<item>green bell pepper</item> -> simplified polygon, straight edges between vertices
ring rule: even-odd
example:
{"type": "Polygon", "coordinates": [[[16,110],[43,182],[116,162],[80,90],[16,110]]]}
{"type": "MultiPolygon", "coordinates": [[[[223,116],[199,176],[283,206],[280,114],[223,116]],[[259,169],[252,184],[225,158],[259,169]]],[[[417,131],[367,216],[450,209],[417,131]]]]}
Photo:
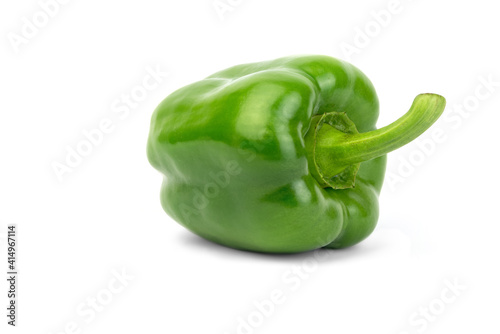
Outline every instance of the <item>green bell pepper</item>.
{"type": "Polygon", "coordinates": [[[417,96],[408,112],[396,122],[377,130],[375,126],[379,105],[375,90],[367,77],[353,65],[327,56],[292,56],[269,61],[234,66],[175,91],[159,104],[152,117],[147,153],[150,163],[164,175],[160,198],[163,208],[172,218],[199,236],[220,244],[239,249],[261,252],[288,253],[307,251],[322,247],[342,249],[364,240],[374,229],[378,218],[378,198],[384,178],[387,153],[412,141],[434,123],[445,109],[445,99],[439,95],[423,94],[417,96]]]}

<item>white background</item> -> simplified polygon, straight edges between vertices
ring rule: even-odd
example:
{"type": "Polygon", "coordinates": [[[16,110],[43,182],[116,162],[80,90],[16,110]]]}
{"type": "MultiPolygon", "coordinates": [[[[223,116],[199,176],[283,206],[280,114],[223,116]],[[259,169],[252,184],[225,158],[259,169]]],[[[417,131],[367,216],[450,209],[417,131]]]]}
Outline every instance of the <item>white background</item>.
{"type": "Polygon", "coordinates": [[[5,278],[0,285],[1,325],[2,333],[287,333],[497,333],[500,295],[498,263],[500,226],[498,215],[498,129],[500,125],[499,14],[494,1],[402,1],[395,5],[388,1],[306,1],[222,0],[217,11],[212,0],[180,1],[73,0],[45,9],[53,12],[45,23],[40,2],[24,0],[0,4],[1,41],[0,84],[0,143],[1,151],[0,180],[1,268],[6,272],[6,225],[16,223],[19,231],[19,326],[13,329],[6,325],[7,286],[5,278]],[[367,74],[376,87],[381,103],[380,127],[402,116],[418,93],[433,92],[447,97],[448,105],[444,116],[418,141],[389,155],[388,176],[381,197],[381,213],[377,229],[367,240],[352,248],[324,254],[320,261],[312,253],[284,256],[262,255],[228,249],[199,239],[173,221],[162,211],[159,200],[161,175],[148,164],[145,151],[151,113],[157,104],[173,90],[235,64],[271,59],[294,54],[322,54],[349,60],[367,74]],[[59,180],[51,165],[64,162],[69,150],[85,140],[83,132],[95,129],[106,118],[113,123],[112,129],[74,169],[59,180]],[[114,113],[123,96],[139,88],[149,71],[156,69],[170,73],[133,108],[114,113]],[[256,305],[269,299],[274,290],[282,291],[282,303],[268,306],[264,316],[256,305]],[[128,277],[123,284],[113,278],[122,270],[128,277]],[[87,303],[97,297],[97,312],[87,303]],[[27,21],[39,25],[31,34],[27,21]]]}

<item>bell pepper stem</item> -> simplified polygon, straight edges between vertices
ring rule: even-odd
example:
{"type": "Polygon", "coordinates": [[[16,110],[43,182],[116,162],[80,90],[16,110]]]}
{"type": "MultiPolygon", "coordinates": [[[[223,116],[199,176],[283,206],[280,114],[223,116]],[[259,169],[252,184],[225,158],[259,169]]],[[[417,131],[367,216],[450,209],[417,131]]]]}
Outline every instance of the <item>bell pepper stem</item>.
{"type": "Polygon", "coordinates": [[[336,166],[347,166],[376,158],[386,154],[407,144],[415,139],[428,129],[440,116],[444,110],[446,102],[444,97],[434,94],[420,94],[415,98],[413,103],[408,112],[393,123],[377,130],[363,133],[351,134],[343,134],[341,139],[337,135],[328,137],[326,136],[316,138],[316,155],[327,155],[331,158],[330,163],[336,166]]]}

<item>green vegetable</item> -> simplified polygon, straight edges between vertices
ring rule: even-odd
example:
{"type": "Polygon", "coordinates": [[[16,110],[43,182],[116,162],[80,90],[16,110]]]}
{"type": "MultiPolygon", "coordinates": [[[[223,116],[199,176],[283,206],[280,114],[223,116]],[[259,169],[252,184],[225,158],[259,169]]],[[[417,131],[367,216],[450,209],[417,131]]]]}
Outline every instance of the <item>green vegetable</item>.
{"type": "Polygon", "coordinates": [[[374,230],[378,217],[378,197],[384,177],[387,153],[411,142],[435,122],[444,110],[446,100],[439,95],[429,94],[417,95],[408,113],[392,124],[377,130],[375,126],[378,115],[378,100],[371,82],[360,70],[345,62],[326,56],[295,56],[264,62],[234,66],[178,90],[167,97],[154,111],[148,143],[148,157],[151,164],[165,176],[161,192],[161,202],[164,209],[173,219],[203,238],[234,248],[261,252],[288,253],[307,251],[322,247],[341,248],[353,245],[364,239],[374,230]]]}

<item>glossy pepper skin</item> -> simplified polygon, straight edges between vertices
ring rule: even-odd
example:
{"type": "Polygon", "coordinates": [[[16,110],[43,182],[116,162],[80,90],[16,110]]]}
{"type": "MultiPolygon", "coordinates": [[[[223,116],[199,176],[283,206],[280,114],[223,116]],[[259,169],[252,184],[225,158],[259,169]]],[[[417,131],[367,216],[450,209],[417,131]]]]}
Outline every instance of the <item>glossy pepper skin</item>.
{"type": "MultiPolygon", "coordinates": [[[[385,173],[387,149],[368,155],[351,159],[350,153],[380,145],[382,134],[367,143],[360,135],[374,131],[378,115],[379,103],[374,89],[368,78],[357,68],[345,62],[326,56],[294,56],[269,61],[235,66],[214,74],[205,79],[179,89],[162,101],[153,114],[148,142],[148,158],[151,164],[165,176],[161,190],[161,202],[164,209],[172,218],[199,236],[220,244],[235,248],[260,252],[291,253],[307,251],[322,247],[341,248],[353,245],[364,239],[374,230],[379,214],[378,199],[385,173]],[[329,162],[329,151],[334,157],[345,156],[342,161],[333,163],[334,167],[316,165],[315,159],[329,162]],[[331,129],[332,137],[319,137],[322,122],[324,130],[331,129]],[[351,144],[348,138],[350,132],[360,138],[351,144]],[[330,122],[320,115],[327,115],[334,121],[330,122]],[[336,146],[344,141],[348,143],[341,147],[336,146]],[[321,174],[330,169],[330,176],[321,174]],[[313,135],[317,129],[318,138],[313,135]]],[[[444,108],[444,99],[426,102],[426,109],[444,108]]],[[[435,115],[427,123],[425,129],[440,115],[435,115]]],[[[401,127],[395,130],[404,134],[406,130],[401,127]]]]}

